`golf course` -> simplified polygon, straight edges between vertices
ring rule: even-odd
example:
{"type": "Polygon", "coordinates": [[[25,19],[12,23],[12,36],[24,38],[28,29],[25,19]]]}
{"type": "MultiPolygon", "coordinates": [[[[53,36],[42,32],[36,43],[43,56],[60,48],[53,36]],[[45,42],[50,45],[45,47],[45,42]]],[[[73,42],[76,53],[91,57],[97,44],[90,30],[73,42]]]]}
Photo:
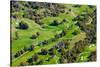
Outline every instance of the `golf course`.
{"type": "Polygon", "coordinates": [[[97,37],[96,30],[96,6],[94,5],[85,5],[75,4],[57,3],[38,2],[26,1],[10,1],[10,5],[11,9],[10,16],[11,21],[10,22],[10,30],[11,36],[10,34],[10,39],[11,45],[10,43],[11,53],[11,67],[22,66],[40,65],[55,64],[63,64],[72,63],[91,62],[95,62],[96,60],[96,35],[97,37]]]}

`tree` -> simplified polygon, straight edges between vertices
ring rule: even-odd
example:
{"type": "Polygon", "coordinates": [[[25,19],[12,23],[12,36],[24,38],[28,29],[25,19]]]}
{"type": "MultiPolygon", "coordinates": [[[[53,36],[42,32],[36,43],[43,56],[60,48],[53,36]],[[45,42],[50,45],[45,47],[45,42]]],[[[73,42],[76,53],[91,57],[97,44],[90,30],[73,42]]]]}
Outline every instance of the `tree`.
{"type": "Polygon", "coordinates": [[[69,47],[70,43],[69,41],[65,40],[64,41],[65,46],[64,47],[65,49],[69,47]]]}
{"type": "Polygon", "coordinates": [[[32,55],[32,59],[36,62],[38,59],[38,54],[35,53],[33,57],[32,55]]]}
{"type": "Polygon", "coordinates": [[[29,28],[28,24],[23,21],[22,20],[19,24],[19,29],[28,29],[29,28]]]}
{"type": "Polygon", "coordinates": [[[36,35],[39,36],[41,34],[38,32],[36,32],[36,35]]]}
{"type": "Polygon", "coordinates": [[[35,45],[34,47],[34,45],[30,45],[29,49],[27,50],[31,51],[34,50],[35,45]]]}
{"type": "Polygon", "coordinates": [[[96,51],[92,51],[94,52],[91,52],[88,58],[89,58],[89,61],[96,61],[96,51]]]}
{"type": "Polygon", "coordinates": [[[68,10],[71,11],[71,9],[68,10]]]}
{"type": "Polygon", "coordinates": [[[91,5],[88,5],[88,7],[93,8],[95,6],[91,5]]]}
{"type": "Polygon", "coordinates": [[[62,30],[61,34],[60,32],[60,37],[65,36],[66,35],[66,31],[64,30],[62,30]]]}
{"type": "Polygon", "coordinates": [[[55,52],[55,48],[50,48],[48,51],[49,55],[50,55],[54,56],[55,52]]]}
{"type": "Polygon", "coordinates": [[[81,5],[73,5],[73,7],[81,7],[81,5]]]}
{"type": "Polygon", "coordinates": [[[16,58],[19,56],[17,52],[14,56],[16,58]]]}
{"type": "Polygon", "coordinates": [[[52,26],[56,26],[60,24],[59,23],[57,20],[54,20],[53,23],[49,24],[52,26]]]}
{"type": "Polygon", "coordinates": [[[34,61],[32,60],[34,59],[30,58],[26,61],[30,64],[34,61]]]}
{"type": "Polygon", "coordinates": [[[61,35],[57,34],[55,36],[56,39],[60,38],[60,36],[61,35]]]}
{"type": "Polygon", "coordinates": [[[30,37],[32,39],[36,39],[40,34],[41,33],[37,32],[30,37]]]}
{"type": "Polygon", "coordinates": [[[67,20],[65,19],[63,19],[62,22],[67,22],[67,20]]]}
{"type": "Polygon", "coordinates": [[[36,65],[40,65],[43,64],[43,60],[39,60],[36,64],[36,65]]]}
{"type": "Polygon", "coordinates": [[[20,53],[23,54],[24,52],[23,48],[21,51],[20,49],[20,53]]]}
{"type": "Polygon", "coordinates": [[[37,36],[38,35],[34,34],[29,38],[34,39],[38,38],[37,37],[37,36]]]}
{"type": "Polygon", "coordinates": [[[53,42],[57,40],[57,38],[51,38],[50,41],[53,42]]]}
{"type": "Polygon", "coordinates": [[[41,43],[44,45],[48,44],[48,40],[45,40],[41,43]]]}
{"type": "Polygon", "coordinates": [[[77,35],[78,33],[79,32],[75,31],[71,33],[74,35],[77,35]]]}
{"type": "Polygon", "coordinates": [[[34,20],[36,21],[34,22],[40,25],[43,25],[43,22],[42,24],[41,19],[39,15],[36,15],[34,20]]]}
{"type": "Polygon", "coordinates": [[[20,56],[21,55],[21,51],[19,51],[13,56],[16,58],[20,56]]]}
{"type": "Polygon", "coordinates": [[[25,53],[28,49],[25,45],[23,49],[25,51],[25,53]]]}
{"type": "Polygon", "coordinates": [[[48,52],[47,49],[41,49],[41,54],[43,55],[47,55],[48,52]]]}
{"type": "Polygon", "coordinates": [[[15,35],[16,39],[15,37],[16,41],[19,37],[18,31],[15,31],[15,35]]]}
{"type": "Polygon", "coordinates": [[[21,61],[20,66],[26,66],[27,65],[26,62],[22,62],[21,61]]]}

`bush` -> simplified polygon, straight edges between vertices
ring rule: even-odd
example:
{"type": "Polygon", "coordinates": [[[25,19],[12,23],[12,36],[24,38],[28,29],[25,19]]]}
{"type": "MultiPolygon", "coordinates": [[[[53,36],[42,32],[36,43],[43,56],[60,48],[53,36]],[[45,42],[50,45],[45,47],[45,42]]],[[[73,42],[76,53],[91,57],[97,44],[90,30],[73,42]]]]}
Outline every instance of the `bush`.
{"type": "Polygon", "coordinates": [[[29,28],[28,24],[22,21],[19,23],[19,29],[28,29],[29,28]]]}

